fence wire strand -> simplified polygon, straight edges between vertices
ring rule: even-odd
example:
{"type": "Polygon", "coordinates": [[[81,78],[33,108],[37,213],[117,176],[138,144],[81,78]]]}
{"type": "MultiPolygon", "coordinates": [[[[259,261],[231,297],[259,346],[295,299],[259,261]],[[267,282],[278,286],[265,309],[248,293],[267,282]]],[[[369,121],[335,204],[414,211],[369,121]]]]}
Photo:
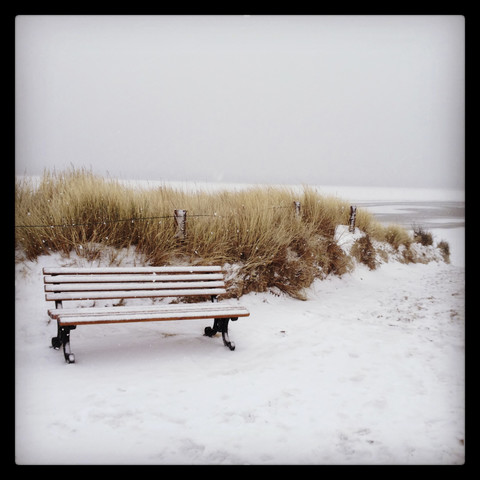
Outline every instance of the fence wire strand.
{"type": "MultiPolygon", "coordinates": [[[[78,223],[49,224],[23,225],[15,225],[14,228],[62,228],[85,227],[111,224],[115,223],[143,221],[156,220],[161,219],[176,218],[176,215],[166,215],[162,216],[140,217],[135,217],[124,219],[113,219],[115,220],[108,219],[96,222],[78,223]]],[[[188,218],[203,217],[229,218],[234,216],[237,214],[227,215],[219,215],[215,213],[213,214],[188,214],[188,218]]],[[[276,209],[291,208],[287,206],[272,206],[267,209],[276,209]]]]}

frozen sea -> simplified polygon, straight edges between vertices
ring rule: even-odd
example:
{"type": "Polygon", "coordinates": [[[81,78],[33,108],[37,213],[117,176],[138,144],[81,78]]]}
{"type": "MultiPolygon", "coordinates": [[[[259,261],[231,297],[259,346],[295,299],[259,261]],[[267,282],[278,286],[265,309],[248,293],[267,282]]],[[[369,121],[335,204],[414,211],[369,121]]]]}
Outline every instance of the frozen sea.
{"type": "Polygon", "coordinates": [[[356,207],[369,209],[379,221],[386,224],[397,224],[409,229],[420,227],[432,233],[435,242],[437,243],[443,240],[456,247],[451,251],[451,260],[454,265],[465,266],[465,202],[461,201],[396,201],[388,202],[382,201],[358,202],[356,207]]]}

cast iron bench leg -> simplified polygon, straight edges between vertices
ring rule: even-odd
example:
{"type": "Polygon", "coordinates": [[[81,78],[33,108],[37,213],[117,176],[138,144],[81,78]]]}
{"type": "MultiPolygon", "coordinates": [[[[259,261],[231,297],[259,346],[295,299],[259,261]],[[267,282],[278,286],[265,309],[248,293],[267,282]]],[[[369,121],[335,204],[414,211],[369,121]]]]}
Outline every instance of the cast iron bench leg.
{"type": "MultiPolygon", "coordinates": [[[[235,344],[230,341],[228,334],[228,326],[229,318],[218,318],[214,319],[214,323],[213,327],[206,327],[204,331],[206,336],[212,337],[218,332],[222,332],[222,338],[225,346],[227,346],[232,352],[235,348],[235,344]]],[[[237,318],[232,318],[232,321],[238,320],[238,316],[237,318]]]]}
{"type": "Polygon", "coordinates": [[[60,326],[57,321],[57,336],[52,338],[51,340],[52,346],[55,350],[58,350],[62,345],[61,333],[60,326]]]}
{"type": "Polygon", "coordinates": [[[71,352],[70,343],[70,331],[76,328],[76,326],[60,326],[58,323],[57,337],[53,337],[51,342],[54,349],[58,350],[62,345],[65,359],[67,363],[75,363],[75,355],[71,352]]]}

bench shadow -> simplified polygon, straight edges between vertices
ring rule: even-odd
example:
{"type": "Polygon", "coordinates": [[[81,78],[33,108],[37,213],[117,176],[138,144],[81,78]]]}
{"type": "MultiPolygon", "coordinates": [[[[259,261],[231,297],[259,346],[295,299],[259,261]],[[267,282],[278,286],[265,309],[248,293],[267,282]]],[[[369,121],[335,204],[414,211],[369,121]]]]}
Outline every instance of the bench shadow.
{"type": "MultiPolygon", "coordinates": [[[[189,329],[186,325],[172,325],[167,327],[162,324],[157,324],[158,328],[140,324],[124,326],[120,325],[90,325],[83,328],[80,326],[71,333],[71,349],[75,355],[76,363],[96,363],[100,362],[117,363],[126,361],[131,362],[147,362],[151,360],[177,359],[187,356],[209,357],[216,352],[229,350],[223,343],[221,334],[218,333],[212,337],[204,336],[204,328],[214,322],[206,321],[192,321],[189,329]]],[[[60,350],[58,355],[63,355],[60,350]]]]}

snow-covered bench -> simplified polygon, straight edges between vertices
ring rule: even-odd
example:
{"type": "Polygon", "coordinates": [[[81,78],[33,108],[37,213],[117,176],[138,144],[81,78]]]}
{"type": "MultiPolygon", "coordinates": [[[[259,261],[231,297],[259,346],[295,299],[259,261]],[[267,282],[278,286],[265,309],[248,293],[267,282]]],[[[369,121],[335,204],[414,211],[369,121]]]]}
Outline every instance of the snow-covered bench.
{"type": "Polygon", "coordinates": [[[46,301],[55,301],[55,308],[48,311],[49,316],[58,323],[57,336],[52,338],[52,346],[58,350],[62,345],[66,363],[72,363],[76,360],[70,349],[70,331],[80,325],[103,324],[114,324],[132,322],[200,319],[214,319],[213,327],[205,327],[204,334],[210,337],[221,331],[224,344],[232,350],[236,347],[228,338],[228,321],[249,316],[248,310],[241,306],[219,304],[217,296],[226,293],[224,275],[220,266],[171,266],[167,267],[121,267],[91,268],[73,267],[43,268],[46,301]],[[165,304],[149,305],[74,307],[64,308],[63,302],[88,300],[101,301],[109,299],[119,300],[122,305],[124,299],[144,299],[159,297],[173,297],[178,298],[187,297],[211,297],[211,302],[165,304]]]}

